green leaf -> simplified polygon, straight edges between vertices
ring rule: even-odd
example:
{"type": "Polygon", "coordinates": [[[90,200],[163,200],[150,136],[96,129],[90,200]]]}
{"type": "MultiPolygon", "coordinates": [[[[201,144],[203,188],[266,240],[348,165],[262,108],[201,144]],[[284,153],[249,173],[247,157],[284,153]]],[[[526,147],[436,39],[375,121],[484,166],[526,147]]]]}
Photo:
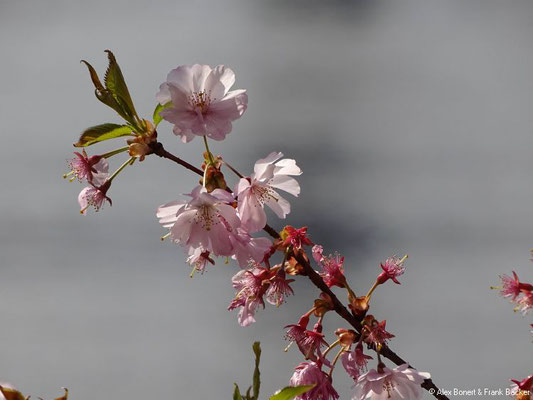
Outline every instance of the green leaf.
{"type": "Polygon", "coordinates": [[[260,362],[261,352],[260,342],[254,342],[253,346],[253,350],[255,355],[255,367],[253,377],[253,398],[254,400],[258,400],[260,387],[260,375],[259,366],[260,362]]]}
{"type": "Polygon", "coordinates": [[[89,71],[91,79],[95,87],[95,96],[103,103],[113,109],[139,133],[143,132],[144,127],[138,124],[140,120],[138,117],[122,74],[114,56],[109,50],[105,50],[108,54],[109,64],[104,78],[105,88],[102,84],[95,70],[87,61],[81,60],[87,67],[89,71]]]}
{"type": "Polygon", "coordinates": [[[80,61],[85,64],[87,67],[89,71],[91,79],[97,91],[105,91],[104,87],[100,81],[98,75],[93,67],[87,61],[83,60],[80,61]]]}
{"type": "Polygon", "coordinates": [[[305,393],[313,388],[316,385],[304,385],[306,386],[286,387],[274,394],[269,400],[291,400],[300,395],[305,393]]]}
{"type": "Polygon", "coordinates": [[[247,391],[244,398],[247,400],[254,400],[254,399],[250,394],[251,389],[252,391],[252,387],[250,386],[247,391]]]}
{"type": "Polygon", "coordinates": [[[108,55],[109,63],[104,79],[106,88],[111,91],[116,98],[118,102],[129,115],[133,116],[137,116],[131,97],[120,68],[113,53],[109,50],[104,50],[108,55]]]}
{"type": "Polygon", "coordinates": [[[235,383],[234,382],[234,387],[233,400],[243,400],[242,396],[241,396],[239,388],[237,384],[235,383]]]}
{"type": "Polygon", "coordinates": [[[75,147],[84,147],[89,146],[95,143],[107,140],[124,136],[128,136],[132,135],[132,127],[125,125],[121,125],[109,123],[99,125],[90,127],[83,132],[80,137],[77,143],[74,144],[75,147]]]}
{"type": "Polygon", "coordinates": [[[155,109],[153,114],[153,118],[154,126],[157,127],[160,122],[161,122],[163,118],[161,117],[159,113],[163,110],[172,106],[172,102],[168,102],[163,105],[159,104],[158,104],[155,109]]]}

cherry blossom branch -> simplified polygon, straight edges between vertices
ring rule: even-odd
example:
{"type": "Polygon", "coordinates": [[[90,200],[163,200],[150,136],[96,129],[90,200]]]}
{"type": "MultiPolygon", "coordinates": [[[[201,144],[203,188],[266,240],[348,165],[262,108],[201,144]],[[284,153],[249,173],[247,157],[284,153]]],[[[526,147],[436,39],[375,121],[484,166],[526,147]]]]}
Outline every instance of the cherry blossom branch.
{"type": "Polygon", "coordinates": [[[187,162],[167,151],[163,147],[162,143],[158,142],[155,142],[150,145],[152,153],[157,155],[160,157],[168,159],[172,161],[201,176],[203,176],[203,171],[200,169],[187,162]]]}
{"type": "MultiPolygon", "coordinates": [[[[347,309],[326,284],[322,278],[312,267],[306,259],[299,254],[295,254],[297,260],[304,268],[304,272],[315,286],[330,297],[334,307],[334,311],[351,325],[357,332],[361,333],[361,320],[348,311],[347,309]]],[[[431,379],[426,379],[421,386],[436,398],[440,400],[448,400],[447,396],[443,395],[439,389],[431,379]]],[[[380,351],[380,354],[397,365],[401,365],[407,363],[405,361],[387,346],[383,345],[380,351]]]]}
{"type": "MultiPolygon", "coordinates": [[[[352,326],[357,332],[361,332],[361,319],[353,315],[337,297],[311,265],[300,253],[294,252],[295,259],[304,267],[303,275],[306,275],[316,287],[331,298],[335,312],[352,326]]],[[[169,159],[203,177],[204,172],[185,161],[165,150],[163,146],[160,142],[155,142],[152,146],[152,153],[164,158],[169,159]]],[[[443,394],[431,379],[425,379],[421,386],[436,398],[440,400],[449,400],[449,398],[443,394]]],[[[379,353],[397,365],[408,363],[399,356],[387,346],[383,345],[379,353]]],[[[280,235],[276,230],[267,224],[263,229],[267,233],[274,239],[279,239],[280,235]]]]}

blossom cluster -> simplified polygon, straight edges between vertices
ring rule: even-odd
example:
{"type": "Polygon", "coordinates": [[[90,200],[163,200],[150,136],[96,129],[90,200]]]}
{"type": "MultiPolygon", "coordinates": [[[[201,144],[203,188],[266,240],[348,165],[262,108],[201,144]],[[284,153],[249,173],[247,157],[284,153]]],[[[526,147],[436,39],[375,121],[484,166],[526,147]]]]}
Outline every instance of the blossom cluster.
{"type": "MultiPolygon", "coordinates": [[[[78,196],[81,214],[86,214],[91,205],[97,211],[107,202],[112,205],[108,192],[114,179],[127,167],[151,154],[172,160],[201,176],[201,180],[180,198],[159,206],[155,214],[166,233],[161,237],[181,247],[192,270],[191,276],[197,271],[203,273],[209,263],[215,265],[217,257],[233,260],[240,267],[231,280],[236,293],[228,306],[228,310],[238,310],[237,321],[242,326],[248,326],[256,321],[256,311],[268,303],[279,308],[293,292],[291,285],[296,276],[307,276],[322,292],[297,322],[286,326],[285,338],[300,351],[303,360],[295,369],[290,381],[291,386],[313,385],[311,389],[296,398],[303,400],[334,400],[340,397],[333,385],[333,372],[339,360],[344,370],[354,381],[353,399],[421,399],[420,385],[430,379],[430,375],[403,364],[391,369],[385,365],[381,355],[394,335],[386,331],[386,321],[377,319],[369,313],[371,298],[377,287],[389,281],[399,284],[398,278],[405,272],[404,264],[407,257],[390,257],[383,263],[374,283],[365,295],[357,296],[347,281],[345,258],[339,254],[326,254],[322,245],[313,243],[305,227],[298,228],[288,225],[278,232],[268,225],[268,212],[283,220],[291,212],[291,206],[284,193],[298,197],[301,187],[296,179],[302,172],[294,159],[284,158],[282,153],[275,151],[256,161],[249,176],[241,174],[221,156],[214,156],[209,147],[208,140],[222,141],[232,130],[233,124],[247,110],[248,98],[245,89],[231,90],[236,80],[233,71],[222,65],[214,67],[199,64],[179,66],[170,72],[156,94],[157,104],[152,121],[139,118],[114,56],[108,51],[109,65],[103,86],[92,66],[86,62],[99,100],[116,111],[126,122],[122,125],[108,123],[89,128],[83,132],[75,146],[84,147],[109,139],[127,137],[125,146],[104,154],[88,156],[84,148],[69,163],[70,171],[63,177],[88,183],[78,196]],[[198,168],[167,152],[157,138],[157,126],[163,119],[173,125],[173,132],[185,143],[201,136],[205,146],[202,167],[198,168]],[[335,338],[330,345],[324,323],[328,312],[336,312],[351,324],[349,328],[339,327],[330,333],[335,338]],[[130,157],[110,175],[108,159],[126,151],[130,157]],[[346,291],[346,307],[339,299],[332,290],[346,291]],[[369,349],[376,352],[375,368],[368,370],[368,364],[375,358],[367,353],[369,349]],[[234,184],[228,184],[227,170],[235,175],[234,184]],[[272,238],[261,236],[262,231],[268,233],[272,238]],[[319,270],[312,267],[313,260],[319,270]]],[[[519,296],[528,296],[522,284],[519,296]]]]}
{"type": "Polygon", "coordinates": [[[511,277],[505,274],[500,276],[501,282],[500,294],[505,298],[511,301],[515,306],[515,310],[525,315],[533,308],[533,284],[520,281],[516,272],[512,271],[513,276],[511,277]]]}
{"type": "MultiPolygon", "coordinates": [[[[514,306],[514,312],[520,312],[524,317],[533,307],[533,284],[521,281],[516,272],[512,270],[512,276],[504,274],[500,276],[501,286],[497,287],[492,287],[492,289],[498,289],[501,296],[509,300],[514,306]]],[[[511,390],[512,396],[517,400],[533,400],[533,374],[530,374],[529,376],[523,379],[510,379],[513,383],[511,390]]],[[[530,324],[531,328],[533,328],[533,324],[530,324]]],[[[533,330],[531,332],[533,335],[533,330]]]]}

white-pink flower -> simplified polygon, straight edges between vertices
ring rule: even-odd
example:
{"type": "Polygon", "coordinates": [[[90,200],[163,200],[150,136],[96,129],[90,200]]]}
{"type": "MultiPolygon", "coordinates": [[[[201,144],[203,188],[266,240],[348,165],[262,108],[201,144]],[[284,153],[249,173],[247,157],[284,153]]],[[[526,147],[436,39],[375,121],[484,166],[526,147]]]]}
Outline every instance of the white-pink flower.
{"type": "Polygon", "coordinates": [[[417,400],[422,398],[420,387],[424,380],[430,378],[430,374],[425,372],[419,372],[408,367],[408,364],[403,364],[391,370],[386,367],[379,368],[380,372],[373,369],[359,377],[355,389],[355,394],[352,400],[363,400],[367,399],[376,400],[417,400]]]}
{"type": "Polygon", "coordinates": [[[407,256],[401,259],[395,256],[394,256],[387,259],[384,263],[379,264],[384,271],[378,276],[377,280],[378,284],[382,284],[386,282],[386,281],[390,279],[397,284],[401,284],[397,279],[397,277],[402,275],[405,271],[405,266],[404,268],[403,263],[407,257],[407,256]]]}
{"type": "Polygon", "coordinates": [[[270,249],[272,243],[269,239],[264,237],[254,238],[248,232],[241,228],[239,228],[229,236],[233,246],[233,258],[237,261],[240,267],[247,267],[251,261],[259,262],[263,261],[265,255],[270,249]]]}
{"type": "Polygon", "coordinates": [[[80,214],[86,215],[88,208],[92,206],[95,211],[99,211],[105,202],[107,200],[111,206],[112,202],[111,199],[107,196],[107,192],[110,186],[110,181],[97,187],[92,185],[88,186],[81,190],[78,196],[78,200],[80,207],[80,214]]]}
{"type": "Polygon", "coordinates": [[[108,175],[108,171],[109,165],[106,159],[99,155],[88,156],[84,148],[81,153],[74,151],[75,157],[68,162],[71,171],[63,176],[65,178],[70,177],[71,181],[77,178],[81,182],[84,180],[91,184],[99,185],[103,184],[108,175]]]}
{"type": "Polygon", "coordinates": [[[269,303],[278,307],[285,301],[285,298],[294,293],[292,289],[289,284],[295,280],[291,279],[286,279],[286,275],[283,269],[280,269],[276,275],[270,279],[270,285],[266,293],[266,299],[269,303]]]}
{"type": "Polygon", "coordinates": [[[367,364],[369,359],[372,359],[372,357],[364,354],[363,347],[361,342],[358,343],[353,350],[345,352],[340,356],[342,364],[348,374],[355,380],[357,380],[361,373],[366,370],[367,364]]]}
{"type": "Polygon", "coordinates": [[[241,89],[230,91],[235,81],[235,75],[232,70],[222,65],[212,68],[207,65],[194,64],[180,66],[170,71],[167,77],[167,81],[160,85],[160,90],[156,96],[159,103],[163,105],[172,102],[172,106],[163,110],[159,113],[163,118],[174,125],[173,132],[181,137],[182,142],[190,142],[195,136],[207,136],[215,140],[222,140],[232,131],[232,122],[242,116],[247,107],[248,98],[245,90],[241,89]]]}
{"type": "Polygon", "coordinates": [[[208,262],[214,265],[214,261],[209,257],[211,252],[205,250],[201,247],[195,248],[191,247],[189,250],[189,256],[187,259],[187,263],[193,267],[193,274],[195,270],[196,271],[203,273],[208,262]]]}
{"type": "Polygon", "coordinates": [[[331,377],[324,372],[316,362],[303,362],[297,366],[290,380],[290,385],[292,386],[315,385],[315,387],[309,391],[299,396],[295,397],[295,400],[334,400],[340,397],[332,385],[331,377]]]}
{"type": "Polygon", "coordinates": [[[238,319],[239,324],[244,327],[248,326],[255,322],[255,313],[259,305],[265,306],[263,297],[268,286],[269,270],[256,264],[253,268],[246,270],[241,270],[234,275],[232,279],[232,284],[236,292],[236,296],[229,305],[228,310],[239,308],[238,319]]]}
{"type": "Polygon", "coordinates": [[[233,201],[232,195],[223,190],[217,189],[210,193],[201,186],[197,186],[190,195],[191,200],[185,204],[178,202],[169,203],[158,208],[157,215],[160,219],[160,223],[165,227],[170,229],[170,239],[175,242],[184,246],[196,248],[201,247],[217,256],[231,256],[233,252],[233,244],[230,238],[239,226],[240,222],[235,210],[229,203],[233,201]]]}
{"type": "Polygon", "coordinates": [[[245,229],[250,232],[255,232],[260,230],[266,225],[267,219],[264,209],[265,205],[269,206],[276,214],[280,218],[285,218],[290,211],[290,206],[289,202],[279,195],[276,189],[282,190],[296,196],[300,194],[300,187],[297,181],[290,176],[296,176],[302,174],[302,172],[293,159],[281,159],[282,153],[272,152],[266,158],[258,160],[255,164],[254,169],[254,173],[248,178],[242,178],[236,186],[235,191],[238,198],[238,209],[242,224],[245,229]]]}

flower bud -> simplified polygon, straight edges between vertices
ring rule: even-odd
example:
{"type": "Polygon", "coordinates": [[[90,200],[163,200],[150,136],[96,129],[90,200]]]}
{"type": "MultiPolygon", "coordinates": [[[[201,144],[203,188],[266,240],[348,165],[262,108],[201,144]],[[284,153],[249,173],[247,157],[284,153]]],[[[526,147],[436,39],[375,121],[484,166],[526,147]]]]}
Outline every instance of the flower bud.
{"type": "Polygon", "coordinates": [[[315,300],[314,303],[314,315],[318,317],[322,317],[325,313],[334,309],[334,306],[330,296],[324,293],[321,293],[320,298],[315,300]]]}
{"type": "Polygon", "coordinates": [[[341,328],[340,328],[335,331],[335,335],[337,335],[339,339],[341,344],[346,347],[348,347],[352,345],[357,339],[357,333],[353,330],[341,328]]]}
{"type": "Polygon", "coordinates": [[[361,317],[365,316],[369,308],[369,302],[367,297],[365,296],[355,297],[351,297],[351,295],[349,307],[352,311],[355,316],[361,317]]]}

